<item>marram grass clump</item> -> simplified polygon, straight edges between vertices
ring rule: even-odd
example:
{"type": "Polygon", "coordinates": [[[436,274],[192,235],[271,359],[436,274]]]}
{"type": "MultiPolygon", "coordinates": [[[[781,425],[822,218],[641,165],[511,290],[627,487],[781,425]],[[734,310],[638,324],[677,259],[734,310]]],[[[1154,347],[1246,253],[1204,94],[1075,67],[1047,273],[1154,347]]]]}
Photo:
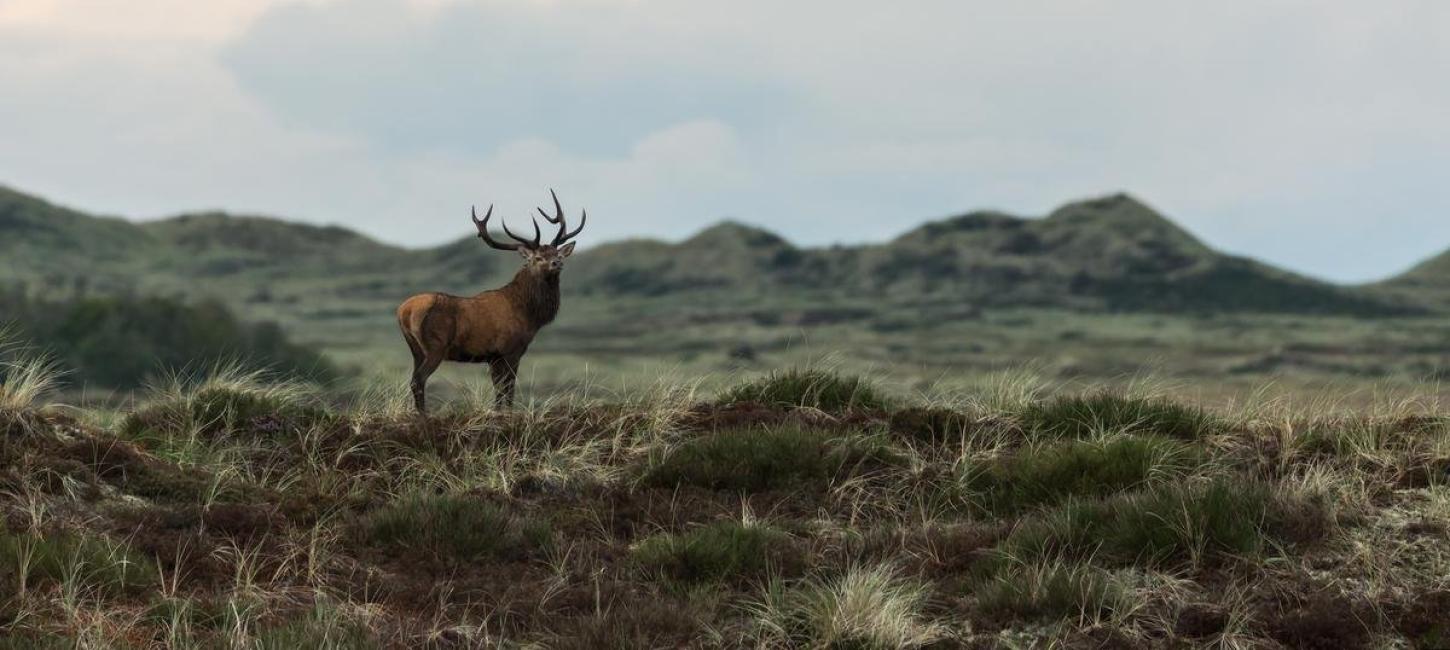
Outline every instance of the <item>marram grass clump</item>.
{"type": "Polygon", "coordinates": [[[685,441],[651,458],[641,480],[646,486],[661,487],[689,485],[713,489],[739,491],[758,491],[787,488],[809,484],[824,484],[836,479],[899,463],[899,458],[883,438],[854,435],[845,436],[808,428],[789,426],[769,429],[752,428],[724,430],[685,441]]]}
{"type": "Polygon", "coordinates": [[[511,513],[501,506],[462,494],[432,494],[415,492],[404,495],[364,515],[359,525],[367,543],[399,553],[421,553],[445,562],[469,562],[490,559],[519,559],[548,548],[552,542],[553,530],[547,521],[511,513]]]}
{"type": "Polygon", "coordinates": [[[33,352],[14,342],[9,333],[0,327],[0,427],[5,426],[6,421],[17,419],[28,412],[40,407],[43,399],[58,387],[64,374],[59,366],[50,356],[33,352]]]}
{"type": "Polygon", "coordinates": [[[39,534],[34,532],[16,533],[0,530],[0,579],[7,578],[14,588],[23,591],[48,584],[70,583],[74,586],[108,594],[159,584],[159,574],[155,562],[122,544],[112,542],[103,537],[68,533],[39,534]]]}
{"type": "Polygon", "coordinates": [[[260,437],[293,434],[324,423],[332,416],[319,404],[310,390],[304,385],[275,379],[260,371],[248,371],[236,366],[218,368],[202,381],[190,384],[180,377],[158,391],[158,396],[126,417],[120,425],[120,431],[125,437],[144,442],[154,443],[179,436],[202,434],[211,437],[237,435],[260,437]]]}
{"type": "Polygon", "coordinates": [[[1059,397],[1026,405],[1018,415],[1024,429],[1037,437],[1054,438],[1087,438],[1108,433],[1152,434],[1184,440],[1196,440],[1224,429],[1224,423],[1200,407],[1181,404],[1164,398],[1144,398],[1104,392],[1095,394],[1059,397]]]}
{"type": "Polygon", "coordinates": [[[786,533],[762,524],[745,524],[735,520],[715,523],[678,534],[665,533],[648,538],[633,549],[633,558],[644,570],[676,580],[691,582],[750,579],[764,575],[767,571],[780,572],[783,564],[795,561],[791,537],[786,533]]]}
{"type": "Polygon", "coordinates": [[[1125,493],[1101,501],[1073,500],[1035,517],[1018,526],[997,548],[1001,556],[1015,562],[1032,562],[1056,557],[1086,559],[1114,566],[1198,566],[1232,556],[1253,556],[1262,549],[1271,531],[1279,529],[1279,520],[1307,516],[1299,504],[1252,480],[1223,478],[1199,484],[1169,483],[1135,492],[1125,493]]]}
{"type": "Polygon", "coordinates": [[[888,408],[890,402],[875,385],[863,378],[824,370],[793,368],[772,373],[728,390],[720,400],[725,403],[753,402],[772,406],[792,408],[811,408],[829,412],[841,412],[860,409],[871,410],[888,408]]]}
{"type": "Polygon", "coordinates": [[[941,639],[945,630],[927,619],[923,612],[930,594],[929,585],[901,576],[891,565],[851,566],[840,575],[815,577],[791,585],[775,579],[769,583],[761,600],[753,608],[761,647],[824,648],[848,648],[868,650],[886,650],[921,647],[941,639]]]}
{"type": "Polygon", "coordinates": [[[973,590],[977,607],[990,616],[1007,615],[1025,619],[1042,619],[1047,620],[1076,619],[1083,622],[1091,622],[1126,613],[1133,608],[1133,600],[1130,593],[1106,571],[1081,562],[1047,560],[1028,564],[1012,564],[973,590]]]}
{"type": "Polygon", "coordinates": [[[1042,505],[1050,505],[1070,498],[1106,496],[1133,489],[1149,484],[1181,479],[1204,462],[1203,452],[1190,444],[1156,436],[1120,436],[1100,441],[1064,441],[1037,448],[1024,448],[1009,456],[982,464],[971,469],[964,481],[970,499],[986,512],[1005,515],[1042,505]]]}

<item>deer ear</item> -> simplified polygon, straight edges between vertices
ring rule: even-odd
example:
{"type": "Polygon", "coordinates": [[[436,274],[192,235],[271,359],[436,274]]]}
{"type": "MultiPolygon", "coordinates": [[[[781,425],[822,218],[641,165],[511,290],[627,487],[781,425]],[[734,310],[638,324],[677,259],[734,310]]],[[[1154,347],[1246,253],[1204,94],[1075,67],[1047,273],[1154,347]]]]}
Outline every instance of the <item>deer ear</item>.
{"type": "Polygon", "coordinates": [[[559,253],[560,257],[568,258],[574,251],[575,247],[575,242],[571,242],[559,249],[559,253]]]}
{"type": "Polygon", "coordinates": [[[525,247],[521,247],[517,249],[517,250],[522,258],[529,261],[532,257],[532,251],[525,247]]]}

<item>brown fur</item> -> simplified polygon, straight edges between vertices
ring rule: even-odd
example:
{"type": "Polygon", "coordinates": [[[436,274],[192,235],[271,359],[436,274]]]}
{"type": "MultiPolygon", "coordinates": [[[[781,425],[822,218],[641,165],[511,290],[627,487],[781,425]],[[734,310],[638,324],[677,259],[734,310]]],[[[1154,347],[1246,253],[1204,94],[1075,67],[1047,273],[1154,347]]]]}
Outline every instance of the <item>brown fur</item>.
{"type": "Polygon", "coordinates": [[[434,292],[408,298],[397,310],[398,323],[414,359],[411,389],[419,413],[426,412],[426,381],[444,361],[488,364],[496,392],[496,402],[499,407],[512,406],[518,369],[522,358],[539,330],[554,320],[560,307],[559,278],[564,259],[571,255],[576,245],[570,240],[581,232],[588,215],[583,213],[578,227],[570,231],[557,197],[551,190],[556,214],[538,211],[548,223],[559,226],[552,242],[544,245],[537,220],[532,240],[519,237],[504,227],[504,231],[518,243],[504,244],[490,236],[488,226],[493,210],[492,205],[481,221],[474,210],[472,218],[481,240],[491,248],[518,252],[526,262],[508,285],[467,298],[434,292]]]}
{"type": "Polygon", "coordinates": [[[560,248],[548,246],[536,251],[522,251],[527,263],[506,286],[468,297],[437,293],[420,294],[407,299],[397,310],[399,324],[414,359],[412,391],[419,412],[426,410],[426,382],[442,362],[487,363],[497,392],[498,406],[512,406],[519,363],[538,331],[555,319],[560,305],[559,261],[573,251],[571,245],[560,248]]]}

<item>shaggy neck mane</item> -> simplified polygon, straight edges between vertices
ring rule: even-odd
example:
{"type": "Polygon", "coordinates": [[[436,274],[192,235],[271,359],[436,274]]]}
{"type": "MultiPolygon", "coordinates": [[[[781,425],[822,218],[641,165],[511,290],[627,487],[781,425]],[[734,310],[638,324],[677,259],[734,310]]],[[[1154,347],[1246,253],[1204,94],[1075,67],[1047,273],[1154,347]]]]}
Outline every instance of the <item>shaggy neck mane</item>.
{"type": "Polygon", "coordinates": [[[527,265],[518,272],[510,283],[501,289],[515,305],[519,305],[532,326],[538,328],[548,324],[556,317],[560,304],[560,290],[559,273],[538,273],[527,265]]]}

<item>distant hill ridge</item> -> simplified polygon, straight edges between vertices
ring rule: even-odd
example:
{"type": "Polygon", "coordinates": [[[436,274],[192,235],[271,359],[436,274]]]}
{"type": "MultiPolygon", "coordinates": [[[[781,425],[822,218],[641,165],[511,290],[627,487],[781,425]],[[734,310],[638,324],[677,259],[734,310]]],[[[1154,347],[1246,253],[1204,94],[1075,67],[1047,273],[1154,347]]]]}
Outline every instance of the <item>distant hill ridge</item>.
{"type": "MultiPolygon", "coordinates": [[[[1217,252],[1144,203],[1122,193],[1066,204],[1040,219],[983,210],[924,224],[885,243],[801,249],[772,232],[736,222],[721,222],[677,243],[640,239],[606,243],[578,253],[567,272],[566,291],[587,295],[650,298],[715,295],[722,301],[830,300],[835,296],[878,296],[887,303],[968,303],[980,305],[1038,305],[1090,310],[1177,311],[1239,311],[1372,314],[1401,313],[1419,308],[1403,286],[1450,285],[1450,254],[1382,287],[1343,287],[1301,276],[1258,262],[1217,252]]],[[[279,300],[303,303],[312,295],[388,301],[425,288],[475,292],[505,278],[517,265],[470,239],[419,251],[388,245],[342,227],[304,225],[271,218],[210,212],[141,223],[91,216],[0,186],[0,280],[53,283],[83,274],[91,287],[219,295],[234,302],[279,300]]]]}

